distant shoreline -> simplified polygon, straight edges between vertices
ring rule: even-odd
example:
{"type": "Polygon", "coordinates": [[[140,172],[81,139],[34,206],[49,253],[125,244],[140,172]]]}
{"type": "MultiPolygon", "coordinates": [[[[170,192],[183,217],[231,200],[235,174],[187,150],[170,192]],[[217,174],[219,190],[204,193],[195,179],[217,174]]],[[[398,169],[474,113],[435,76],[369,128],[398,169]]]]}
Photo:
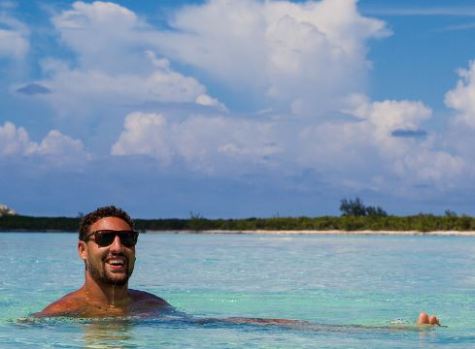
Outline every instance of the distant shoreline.
{"type": "Polygon", "coordinates": [[[163,233],[190,234],[204,234],[241,235],[338,235],[353,236],[357,235],[388,236],[475,236],[475,231],[432,231],[428,232],[414,231],[395,231],[361,230],[350,231],[342,230],[242,230],[238,231],[234,230],[205,230],[201,231],[185,230],[155,231],[149,230],[144,233],[158,234],[163,233]]]}
{"type": "MultiPolygon", "coordinates": [[[[466,237],[475,237],[475,231],[430,231],[426,232],[416,231],[401,231],[379,230],[356,230],[352,231],[344,230],[175,230],[172,229],[168,230],[144,230],[140,233],[147,234],[173,234],[196,235],[286,235],[290,236],[303,235],[316,235],[325,236],[323,235],[334,236],[443,236],[466,237]]],[[[37,230],[13,229],[11,230],[0,230],[0,234],[17,233],[31,233],[40,234],[44,233],[65,234],[77,234],[77,231],[48,229],[49,230],[37,230]]]]}
{"type": "MultiPolygon", "coordinates": [[[[351,231],[347,230],[175,230],[172,229],[168,230],[145,230],[140,232],[144,234],[178,234],[201,235],[295,235],[329,235],[352,236],[448,236],[475,237],[475,231],[427,231],[429,232],[413,231],[367,230],[355,230],[351,231]]],[[[77,234],[77,231],[65,230],[58,230],[54,229],[42,230],[12,229],[10,230],[0,230],[0,234],[5,233],[39,233],[77,234]]]]}
{"type": "MultiPolygon", "coordinates": [[[[189,219],[174,218],[162,219],[135,219],[135,228],[139,231],[168,231],[172,232],[214,234],[293,234],[308,235],[312,234],[355,235],[423,235],[458,236],[475,236],[475,217],[450,215],[440,216],[425,214],[420,214],[413,216],[338,216],[302,217],[281,217],[259,218],[254,217],[238,219],[209,219],[198,216],[193,216],[189,219]]],[[[77,232],[80,222],[80,217],[36,217],[16,215],[7,215],[0,217],[0,232],[4,231],[19,232],[23,231],[34,232],[77,232]]]]}

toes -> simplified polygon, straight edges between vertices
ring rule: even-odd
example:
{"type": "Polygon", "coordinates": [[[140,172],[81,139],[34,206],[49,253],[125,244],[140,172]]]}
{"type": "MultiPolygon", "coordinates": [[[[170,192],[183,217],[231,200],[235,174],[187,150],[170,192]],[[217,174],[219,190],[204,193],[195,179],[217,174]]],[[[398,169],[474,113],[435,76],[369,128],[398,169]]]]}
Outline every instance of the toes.
{"type": "Polygon", "coordinates": [[[417,324],[428,324],[430,323],[430,319],[428,314],[424,312],[421,312],[417,320],[417,324]]]}
{"type": "Polygon", "coordinates": [[[438,318],[435,316],[430,316],[429,319],[429,324],[434,325],[440,325],[438,318]]]}

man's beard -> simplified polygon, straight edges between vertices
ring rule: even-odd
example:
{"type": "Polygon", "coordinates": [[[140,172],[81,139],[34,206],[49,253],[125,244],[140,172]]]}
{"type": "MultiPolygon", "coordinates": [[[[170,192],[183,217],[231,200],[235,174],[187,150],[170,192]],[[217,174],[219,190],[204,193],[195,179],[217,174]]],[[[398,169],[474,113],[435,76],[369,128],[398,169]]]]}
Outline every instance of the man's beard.
{"type": "Polygon", "coordinates": [[[130,277],[133,271],[133,265],[130,269],[129,261],[127,257],[123,256],[126,260],[126,267],[127,273],[120,278],[114,277],[118,275],[117,274],[106,271],[106,256],[101,260],[101,264],[98,268],[92,263],[86,263],[86,267],[92,278],[98,282],[116,286],[123,286],[127,284],[130,277]]]}

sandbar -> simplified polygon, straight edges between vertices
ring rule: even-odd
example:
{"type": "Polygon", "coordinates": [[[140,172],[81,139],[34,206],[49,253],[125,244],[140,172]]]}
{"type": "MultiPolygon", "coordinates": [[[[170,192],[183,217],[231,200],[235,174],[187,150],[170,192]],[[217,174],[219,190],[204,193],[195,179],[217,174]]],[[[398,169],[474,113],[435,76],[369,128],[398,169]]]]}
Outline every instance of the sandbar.
{"type": "MultiPolygon", "coordinates": [[[[167,232],[191,234],[248,234],[277,235],[342,235],[355,236],[359,235],[390,236],[462,236],[475,236],[475,231],[430,231],[426,232],[416,231],[393,231],[377,230],[379,231],[371,230],[354,230],[350,231],[342,230],[198,230],[200,231],[192,230],[179,230],[175,231],[167,231],[167,232]]],[[[160,233],[160,231],[146,231],[152,233],[160,233]]]]}

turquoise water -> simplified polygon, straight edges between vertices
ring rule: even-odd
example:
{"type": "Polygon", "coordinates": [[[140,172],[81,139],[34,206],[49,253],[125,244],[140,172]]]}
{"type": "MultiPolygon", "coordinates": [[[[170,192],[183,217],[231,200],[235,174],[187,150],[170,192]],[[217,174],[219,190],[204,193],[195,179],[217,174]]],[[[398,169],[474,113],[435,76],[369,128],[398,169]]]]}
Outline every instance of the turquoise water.
{"type": "Polygon", "coordinates": [[[475,237],[410,237],[243,235],[144,234],[139,237],[136,268],[129,287],[152,292],[165,298],[179,310],[196,317],[224,318],[234,316],[284,318],[308,320],[311,324],[287,328],[272,326],[243,325],[220,323],[199,324],[174,318],[101,320],[54,319],[29,322],[21,320],[68,292],[81,286],[83,279],[83,264],[76,255],[76,234],[0,233],[0,348],[294,348],[467,348],[475,345],[475,237]],[[411,326],[401,330],[391,326],[392,321],[413,323],[421,309],[436,313],[447,328],[419,330],[411,326]]]}

